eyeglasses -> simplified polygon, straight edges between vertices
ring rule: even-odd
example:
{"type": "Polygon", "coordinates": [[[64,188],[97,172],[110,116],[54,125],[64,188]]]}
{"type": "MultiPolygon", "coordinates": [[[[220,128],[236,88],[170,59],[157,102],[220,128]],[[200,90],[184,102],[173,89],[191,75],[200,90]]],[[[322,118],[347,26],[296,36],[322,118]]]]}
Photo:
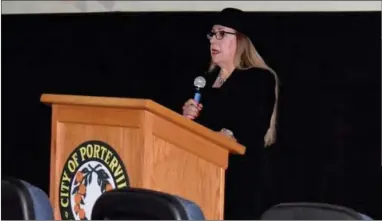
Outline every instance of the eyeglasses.
{"type": "Polygon", "coordinates": [[[212,36],[216,36],[216,39],[219,40],[220,40],[224,38],[226,34],[236,35],[236,33],[228,32],[224,31],[220,31],[214,32],[212,31],[207,34],[207,38],[210,40],[214,37],[212,36]]]}

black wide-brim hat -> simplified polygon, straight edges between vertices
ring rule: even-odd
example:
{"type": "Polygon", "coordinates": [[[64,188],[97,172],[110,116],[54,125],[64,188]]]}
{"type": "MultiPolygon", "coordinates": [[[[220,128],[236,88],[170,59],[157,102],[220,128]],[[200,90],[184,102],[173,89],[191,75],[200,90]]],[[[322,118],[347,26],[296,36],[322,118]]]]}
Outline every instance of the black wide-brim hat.
{"type": "Polygon", "coordinates": [[[226,8],[221,11],[221,12],[217,14],[213,20],[213,24],[211,25],[220,25],[228,27],[233,29],[243,34],[248,36],[248,27],[246,27],[245,12],[239,9],[233,8],[226,8]]]}

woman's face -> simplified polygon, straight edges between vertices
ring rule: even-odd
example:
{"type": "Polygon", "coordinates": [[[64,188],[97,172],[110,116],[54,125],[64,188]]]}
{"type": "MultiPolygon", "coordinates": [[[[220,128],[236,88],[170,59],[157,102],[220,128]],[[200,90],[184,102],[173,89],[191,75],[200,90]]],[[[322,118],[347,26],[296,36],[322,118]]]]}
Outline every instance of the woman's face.
{"type": "Polygon", "coordinates": [[[237,46],[236,34],[235,30],[224,26],[218,25],[214,25],[211,31],[208,36],[210,43],[210,52],[213,63],[214,63],[220,66],[223,65],[233,65],[237,46]]]}

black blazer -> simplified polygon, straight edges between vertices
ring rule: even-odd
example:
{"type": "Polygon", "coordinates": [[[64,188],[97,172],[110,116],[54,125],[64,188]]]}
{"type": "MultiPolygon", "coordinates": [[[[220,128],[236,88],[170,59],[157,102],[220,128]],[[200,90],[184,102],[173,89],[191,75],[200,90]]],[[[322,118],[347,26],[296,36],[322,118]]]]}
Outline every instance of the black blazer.
{"type": "MultiPolygon", "coordinates": [[[[256,68],[252,68],[248,70],[235,70],[221,88],[211,88],[220,70],[209,73],[203,75],[207,81],[206,87],[200,92],[202,93],[201,102],[204,106],[199,116],[195,121],[212,130],[219,131],[223,128],[230,129],[233,133],[238,142],[245,146],[247,150],[245,156],[240,156],[230,155],[229,164],[226,175],[226,183],[225,190],[226,194],[225,209],[225,213],[226,219],[258,219],[263,208],[260,208],[265,196],[263,196],[265,181],[262,174],[265,170],[266,166],[266,152],[264,146],[264,137],[269,127],[275,100],[275,88],[276,80],[273,74],[267,70],[256,68]]],[[[192,98],[192,83],[194,78],[200,74],[184,74],[179,78],[185,83],[175,86],[179,88],[174,89],[173,97],[177,99],[178,112],[182,112],[182,107],[188,98],[192,98]]],[[[191,69],[185,72],[191,72],[191,69]]],[[[195,73],[201,72],[193,71],[195,73]]]]}
{"type": "Polygon", "coordinates": [[[273,110],[275,99],[275,76],[267,70],[256,68],[252,68],[248,70],[240,70],[236,69],[226,81],[221,88],[211,88],[218,74],[219,70],[205,74],[207,85],[202,91],[202,97],[201,102],[203,105],[203,109],[196,121],[201,124],[215,131],[219,131],[223,128],[227,128],[233,132],[235,137],[242,145],[246,146],[249,153],[264,148],[264,136],[270,124],[270,120],[273,110]]]}

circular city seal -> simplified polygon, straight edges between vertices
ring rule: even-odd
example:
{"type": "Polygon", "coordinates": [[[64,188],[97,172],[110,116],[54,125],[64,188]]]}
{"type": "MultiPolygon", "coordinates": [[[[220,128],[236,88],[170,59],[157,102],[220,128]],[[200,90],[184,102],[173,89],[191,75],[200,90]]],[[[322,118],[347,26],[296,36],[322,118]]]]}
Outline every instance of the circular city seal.
{"type": "Polygon", "coordinates": [[[70,155],[64,165],[59,186],[59,207],[62,220],[89,220],[94,203],[101,194],[107,191],[117,188],[125,188],[129,187],[129,181],[127,172],[122,161],[115,150],[105,142],[99,141],[86,141],[78,146],[70,155]]]}

